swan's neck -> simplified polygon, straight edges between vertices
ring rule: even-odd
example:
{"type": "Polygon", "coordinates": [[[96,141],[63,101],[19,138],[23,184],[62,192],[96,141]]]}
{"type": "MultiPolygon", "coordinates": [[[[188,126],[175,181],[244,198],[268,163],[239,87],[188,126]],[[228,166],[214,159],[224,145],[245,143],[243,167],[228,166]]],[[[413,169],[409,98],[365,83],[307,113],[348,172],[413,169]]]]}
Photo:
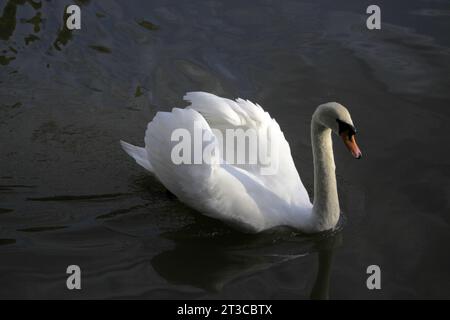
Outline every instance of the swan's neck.
{"type": "Polygon", "coordinates": [[[319,123],[313,118],[311,129],[311,135],[313,152],[314,168],[314,199],[312,213],[313,223],[317,231],[321,231],[333,228],[338,221],[340,212],[335,171],[335,166],[332,143],[331,130],[319,123]]]}

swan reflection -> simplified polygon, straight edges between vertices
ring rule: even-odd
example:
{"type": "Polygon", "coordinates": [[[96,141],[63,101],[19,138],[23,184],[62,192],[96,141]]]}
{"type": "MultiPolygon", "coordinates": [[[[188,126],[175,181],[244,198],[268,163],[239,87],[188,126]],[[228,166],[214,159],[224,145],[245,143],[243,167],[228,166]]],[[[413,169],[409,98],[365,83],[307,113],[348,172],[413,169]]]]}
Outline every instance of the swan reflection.
{"type": "MultiPolygon", "coordinates": [[[[260,271],[267,270],[286,263],[292,262],[317,253],[318,263],[315,280],[310,293],[305,295],[313,299],[328,299],[330,276],[333,252],[342,242],[342,233],[339,231],[322,233],[314,236],[307,236],[284,230],[272,231],[256,235],[244,234],[230,230],[215,230],[206,234],[202,232],[197,223],[175,232],[165,233],[164,237],[174,241],[175,247],[159,254],[153,258],[151,262],[155,270],[170,283],[181,285],[189,285],[212,292],[220,292],[224,286],[236,280],[250,276],[260,271]]],[[[310,277],[310,275],[295,271],[295,277],[310,277]]]]}

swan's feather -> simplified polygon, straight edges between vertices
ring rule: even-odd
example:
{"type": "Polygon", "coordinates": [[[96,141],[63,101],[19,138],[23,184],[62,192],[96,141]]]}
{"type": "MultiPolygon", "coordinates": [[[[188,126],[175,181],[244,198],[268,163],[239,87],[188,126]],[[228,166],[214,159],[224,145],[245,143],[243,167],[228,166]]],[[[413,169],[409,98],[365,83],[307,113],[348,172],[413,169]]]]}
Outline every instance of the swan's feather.
{"type": "Polygon", "coordinates": [[[301,181],[292,158],[289,145],[277,122],[260,106],[248,100],[244,100],[239,98],[235,101],[204,92],[189,92],[183,98],[191,103],[187,108],[193,109],[201,113],[211,127],[219,130],[243,128],[243,130],[254,129],[258,134],[258,140],[264,143],[263,148],[270,151],[270,146],[267,145],[268,141],[273,143],[277,147],[275,152],[269,153],[268,158],[278,160],[278,167],[276,175],[261,175],[261,165],[233,165],[252,175],[253,179],[258,180],[273,192],[286,201],[297,203],[310,203],[308,194],[301,181]],[[262,136],[269,129],[271,133],[270,138],[275,141],[271,141],[262,136]]]}
{"type": "Polygon", "coordinates": [[[162,183],[183,202],[206,215],[247,229],[256,231],[262,228],[262,218],[260,223],[253,217],[253,213],[257,212],[257,206],[252,198],[248,194],[240,181],[228,173],[218,162],[217,158],[211,160],[211,164],[204,163],[200,164],[174,164],[171,158],[172,149],[179,141],[171,141],[171,136],[174,130],[181,128],[188,130],[193,137],[194,123],[200,124],[203,131],[212,131],[203,117],[196,110],[174,108],[171,112],[158,112],[154,118],[148,125],[145,137],[146,148],[153,151],[148,156],[153,166],[155,174],[162,183]]]}
{"type": "MultiPolygon", "coordinates": [[[[145,137],[145,148],[153,173],[163,184],[183,202],[204,214],[255,232],[281,225],[287,225],[308,230],[312,205],[295,167],[288,144],[276,121],[259,106],[248,101],[240,99],[234,101],[203,92],[189,92],[184,98],[192,103],[187,109],[174,108],[171,112],[158,112],[154,118],[148,125],[145,137]],[[279,158],[279,167],[274,175],[261,175],[258,165],[245,166],[224,163],[220,152],[213,155],[211,163],[193,164],[176,164],[172,161],[171,152],[178,141],[170,141],[173,131],[180,128],[188,130],[193,137],[194,123],[200,124],[201,129],[214,136],[212,128],[223,130],[229,128],[252,128],[259,132],[269,127],[273,132],[272,138],[277,146],[276,154],[271,155],[279,158]]],[[[123,148],[137,161],[136,152],[130,153],[126,147],[123,148]]],[[[217,139],[213,139],[211,144],[217,144],[217,139]]],[[[139,149],[140,155],[145,154],[139,149]]]]}
{"type": "Polygon", "coordinates": [[[229,128],[256,128],[272,120],[269,115],[259,106],[253,103],[248,100],[244,100],[239,98],[235,101],[204,92],[188,92],[184,97],[184,99],[192,104],[186,108],[191,108],[201,113],[210,125],[214,128],[222,129],[229,128]]]}
{"type": "Polygon", "coordinates": [[[148,159],[148,155],[145,149],[145,148],[138,147],[130,144],[124,141],[120,141],[120,143],[124,151],[130,156],[140,165],[148,171],[152,173],[154,171],[152,166],[148,159]]]}

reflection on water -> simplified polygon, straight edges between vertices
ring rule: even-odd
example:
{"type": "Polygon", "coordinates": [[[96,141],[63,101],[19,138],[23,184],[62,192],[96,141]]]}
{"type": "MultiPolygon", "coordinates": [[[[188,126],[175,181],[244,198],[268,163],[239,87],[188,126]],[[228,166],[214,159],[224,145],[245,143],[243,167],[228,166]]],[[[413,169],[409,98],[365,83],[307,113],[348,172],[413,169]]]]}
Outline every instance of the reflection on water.
{"type": "Polygon", "coordinates": [[[65,9],[64,9],[62,18],[61,22],[61,26],[57,34],[57,36],[54,42],[53,43],[54,48],[57,50],[61,51],[63,47],[67,45],[68,43],[72,38],[72,36],[73,30],[68,29],[65,22],[66,22],[69,16],[69,15],[66,11],[67,5],[65,9]]]}
{"type": "Polygon", "coordinates": [[[155,256],[151,261],[154,269],[169,282],[180,285],[188,285],[209,290],[220,292],[225,285],[235,280],[273,267],[317,252],[318,260],[318,267],[316,279],[310,295],[312,299],[329,299],[329,285],[332,257],[334,249],[342,243],[342,235],[340,231],[318,235],[311,237],[306,237],[288,230],[267,232],[259,235],[246,235],[241,233],[230,231],[223,234],[202,234],[197,225],[191,225],[183,229],[165,234],[162,236],[175,242],[175,248],[163,252],[155,256]]]}
{"type": "MultiPolygon", "coordinates": [[[[17,20],[17,11],[19,6],[22,6],[28,3],[35,10],[41,9],[42,5],[41,1],[25,0],[8,0],[3,9],[2,15],[0,17],[0,40],[9,40],[16,28],[17,20]]],[[[8,65],[12,60],[16,59],[15,55],[19,52],[12,46],[8,46],[8,49],[3,49],[1,53],[10,53],[7,55],[0,55],[0,65],[8,65]]],[[[37,11],[36,15],[29,19],[20,19],[21,23],[28,23],[33,25],[35,34],[39,32],[41,28],[40,25],[42,24],[41,13],[37,11]]],[[[39,40],[39,37],[33,34],[28,34],[24,39],[26,45],[34,41],[39,40]]]]}
{"type": "Polygon", "coordinates": [[[54,0],[0,0],[0,213],[0,298],[77,298],[64,288],[66,266],[79,263],[84,273],[82,296],[86,298],[328,298],[448,298],[450,273],[449,193],[448,132],[450,93],[450,53],[448,7],[443,1],[378,0],[382,10],[382,31],[372,32],[365,29],[365,7],[359,0],[279,1],[188,1],[142,0],[74,1],[82,10],[82,30],[69,31],[65,26],[67,2],[54,0]],[[359,141],[367,156],[355,164],[338,142],[334,145],[341,208],[347,218],[344,229],[336,234],[305,237],[288,231],[249,236],[232,231],[220,223],[203,218],[177,201],[164,187],[128,159],[117,142],[124,138],[137,145],[142,144],[146,124],[159,111],[186,106],[181,98],[186,91],[203,90],[231,98],[242,97],[259,103],[276,118],[290,144],[293,157],[307,190],[312,193],[313,173],[309,122],[315,106],[326,101],[338,101],[348,106],[359,130],[359,141]],[[382,269],[383,289],[368,291],[365,285],[367,265],[378,264],[382,269]]]}
{"type": "Polygon", "coordinates": [[[14,239],[0,239],[0,246],[3,245],[8,245],[16,243],[16,240],[14,239]]]}
{"type": "Polygon", "coordinates": [[[320,299],[320,300],[329,299],[330,285],[330,280],[332,265],[332,261],[335,248],[342,244],[342,233],[339,232],[331,237],[329,237],[318,243],[317,248],[318,263],[318,267],[316,279],[310,295],[311,299],[317,300],[320,299]]]}
{"type": "Polygon", "coordinates": [[[40,227],[34,227],[22,229],[18,229],[17,231],[22,232],[39,232],[56,230],[68,228],[65,226],[42,226],[40,227]]]}
{"type": "MultiPolygon", "coordinates": [[[[42,5],[40,1],[35,2],[31,0],[8,0],[4,6],[2,15],[0,18],[0,39],[4,40],[8,40],[13,34],[16,27],[16,17],[18,6],[22,6],[27,3],[29,4],[36,10],[40,9],[42,5]]],[[[29,20],[22,20],[25,22],[30,22],[35,23],[35,33],[40,31],[39,25],[42,21],[40,18],[40,13],[37,13],[36,17],[29,20]]]]}
{"type": "Polygon", "coordinates": [[[153,30],[154,31],[159,29],[160,28],[156,25],[148,21],[144,20],[141,21],[137,23],[139,24],[139,25],[149,30],[153,30]]]}

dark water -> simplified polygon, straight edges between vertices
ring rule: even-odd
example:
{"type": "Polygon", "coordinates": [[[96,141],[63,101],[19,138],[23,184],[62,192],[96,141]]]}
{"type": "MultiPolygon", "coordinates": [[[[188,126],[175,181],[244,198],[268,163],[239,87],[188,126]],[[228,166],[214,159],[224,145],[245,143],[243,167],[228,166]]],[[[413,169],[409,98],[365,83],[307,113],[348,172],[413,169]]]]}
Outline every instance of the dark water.
{"type": "Polygon", "coordinates": [[[371,1],[117,1],[75,1],[82,9],[82,30],[72,32],[63,27],[64,8],[73,1],[0,0],[0,298],[310,298],[450,298],[450,166],[449,162],[450,80],[450,1],[376,1],[382,10],[382,31],[370,31],[365,28],[365,10],[371,1]],[[359,130],[358,140],[365,156],[363,161],[353,161],[339,142],[335,146],[339,191],[344,218],[339,232],[308,237],[288,231],[257,235],[240,234],[217,222],[204,218],[182,205],[124,154],[118,144],[119,138],[142,145],[145,126],[157,111],[184,105],[181,96],[192,89],[208,91],[231,98],[240,96],[258,102],[277,119],[291,145],[297,167],[309,193],[313,184],[309,121],[315,106],[326,101],[339,101],[348,107],[359,130]],[[66,290],[66,268],[73,263],[82,268],[82,290],[77,292],[66,290]],[[372,264],[381,266],[383,289],[371,291],[366,288],[366,267],[372,264]]]}

